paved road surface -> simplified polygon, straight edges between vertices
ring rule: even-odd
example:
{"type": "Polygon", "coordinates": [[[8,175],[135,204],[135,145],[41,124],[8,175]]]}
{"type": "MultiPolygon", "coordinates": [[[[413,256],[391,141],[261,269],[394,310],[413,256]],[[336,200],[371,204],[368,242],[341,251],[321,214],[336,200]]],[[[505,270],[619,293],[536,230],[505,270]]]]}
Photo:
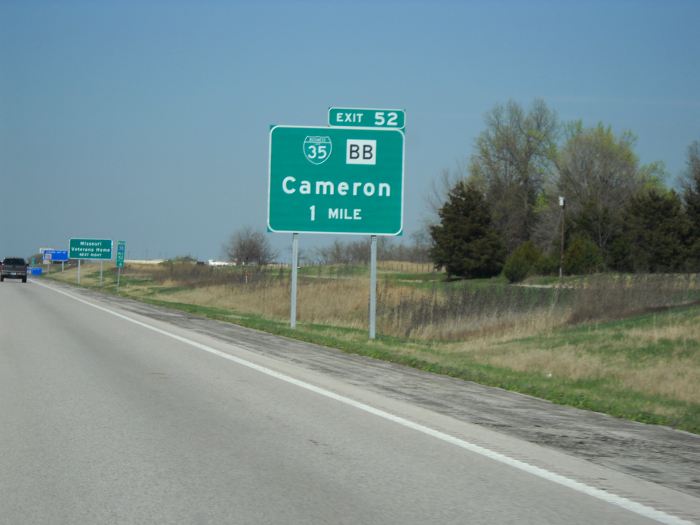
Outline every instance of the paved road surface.
{"type": "Polygon", "coordinates": [[[438,523],[680,523],[700,517],[698,498],[491,432],[285,361],[252,352],[234,344],[122,309],[106,300],[84,299],[64,288],[9,282],[0,287],[0,524],[54,523],[369,523],[387,524],[438,523]],[[608,479],[607,493],[580,480],[608,479]]]}

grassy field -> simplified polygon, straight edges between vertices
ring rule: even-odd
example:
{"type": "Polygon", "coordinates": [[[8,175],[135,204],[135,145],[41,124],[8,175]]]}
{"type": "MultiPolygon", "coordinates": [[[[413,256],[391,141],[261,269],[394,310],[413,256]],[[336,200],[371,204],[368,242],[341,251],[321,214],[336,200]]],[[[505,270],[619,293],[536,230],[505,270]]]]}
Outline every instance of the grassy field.
{"type": "MultiPolygon", "coordinates": [[[[126,267],[119,294],[156,304],[399,363],[541,397],[557,402],[644,422],[665,424],[700,434],[700,278],[696,275],[605,275],[559,280],[538,279],[516,287],[501,279],[445,282],[443,275],[409,263],[381,263],[378,291],[378,340],[367,341],[368,269],[356,266],[323,266],[300,269],[297,331],[289,329],[289,274],[283,267],[262,272],[232,268],[214,268],[184,264],[126,267]]],[[[99,287],[97,266],[84,265],[81,279],[84,286],[99,287]]],[[[114,271],[105,271],[105,292],[115,293],[114,271]]],[[[75,283],[75,269],[50,277],[75,283]]]]}

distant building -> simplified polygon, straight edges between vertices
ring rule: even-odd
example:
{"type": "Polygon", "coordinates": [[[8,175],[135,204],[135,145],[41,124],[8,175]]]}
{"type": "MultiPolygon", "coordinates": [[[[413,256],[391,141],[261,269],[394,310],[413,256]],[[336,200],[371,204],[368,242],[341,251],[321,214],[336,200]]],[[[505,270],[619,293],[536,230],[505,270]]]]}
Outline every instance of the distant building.
{"type": "Polygon", "coordinates": [[[165,259],[151,259],[139,260],[133,259],[124,260],[126,264],[159,264],[165,261],[163,260],[165,259]]]}
{"type": "Polygon", "coordinates": [[[236,262],[223,261],[219,261],[211,260],[211,259],[207,261],[207,265],[210,266],[236,266],[236,262]]]}

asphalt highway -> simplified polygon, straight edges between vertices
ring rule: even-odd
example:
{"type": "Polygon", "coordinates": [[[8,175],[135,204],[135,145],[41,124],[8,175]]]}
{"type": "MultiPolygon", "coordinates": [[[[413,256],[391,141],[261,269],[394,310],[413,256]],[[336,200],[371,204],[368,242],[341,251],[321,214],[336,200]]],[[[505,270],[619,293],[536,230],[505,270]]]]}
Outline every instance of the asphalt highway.
{"type": "Polygon", "coordinates": [[[68,289],[37,283],[5,282],[0,289],[0,524],[148,523],[335,524],[493,524],[595,524],[690,523],[688,519],[627,494],[601,491],[576,480],[576,476],[540,469],[523,460],[464,439],[469,430],[422,409],[397,404],[323,374],[311,372],[203,334],[135,314],[106,299],[88,301],[68,289]]]}

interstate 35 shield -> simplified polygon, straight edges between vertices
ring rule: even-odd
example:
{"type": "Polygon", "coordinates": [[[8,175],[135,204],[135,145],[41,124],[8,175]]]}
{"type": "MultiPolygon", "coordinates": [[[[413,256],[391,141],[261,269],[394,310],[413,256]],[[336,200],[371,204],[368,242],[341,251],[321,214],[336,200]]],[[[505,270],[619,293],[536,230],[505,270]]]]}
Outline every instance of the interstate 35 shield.
{"type": "Polygon", "coordinates": [[[326,136],[306,136],[303,145],[303,151],[306,158],[310,163],[317,165],[323,164],[330,156],[332,152],[332,142],[330,137],[326,136]]]}

